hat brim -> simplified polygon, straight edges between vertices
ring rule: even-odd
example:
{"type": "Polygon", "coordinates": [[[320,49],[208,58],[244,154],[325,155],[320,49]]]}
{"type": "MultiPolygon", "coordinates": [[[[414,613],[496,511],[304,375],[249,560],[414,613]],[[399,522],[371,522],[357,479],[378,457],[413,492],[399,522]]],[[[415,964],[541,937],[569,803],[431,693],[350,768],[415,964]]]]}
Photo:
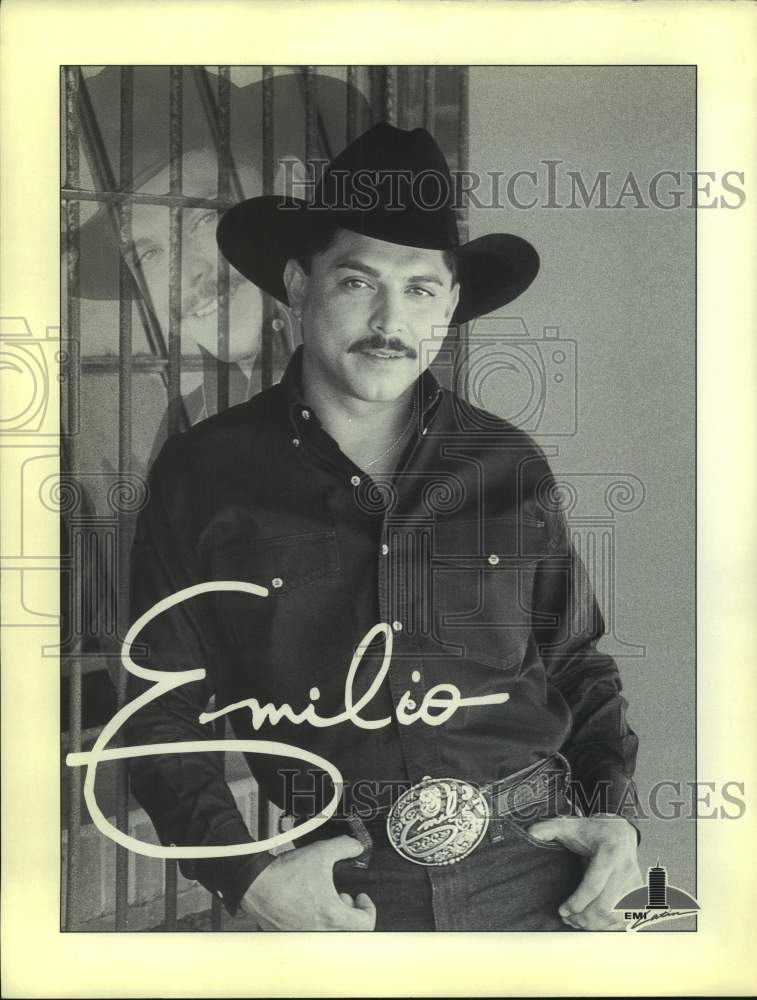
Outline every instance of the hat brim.
{"type": "MultiPolygon", "coordinates": [[[[359,216],[313,209],[305,202],[291,198],[264,196],[246,200],[232,207],[222,216],[217,229],[217,241],[222,253],[232,266],[249,280],[281,302],[288,306],[283,274],[286,262],[301,253],[305,239],[322,227],[329,226],[362,232],[359,216]]],[[[480,237],[460,246],[447,247],[457,257],[460,299],[451,323],[461,324],[500,308],[520,296],[533,281],[539,270],[539,256],[533,245],[521,237],[505,233],[495,233],[480,237]]]]}

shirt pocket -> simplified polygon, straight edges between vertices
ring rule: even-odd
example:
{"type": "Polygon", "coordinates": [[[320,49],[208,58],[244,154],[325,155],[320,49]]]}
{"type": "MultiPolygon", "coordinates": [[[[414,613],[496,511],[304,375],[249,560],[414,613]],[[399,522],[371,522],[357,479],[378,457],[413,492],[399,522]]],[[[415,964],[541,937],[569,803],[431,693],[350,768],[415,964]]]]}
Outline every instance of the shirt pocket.
{"type": "Polygon", "coordinates": [[[236,591],[216,594],[215,611],[222,643],[227,650],[244,651],[245,662],[265,665],[265,677],[258,675],[261,694],[266,695],[265,679],[279,677],[286,664],[308,664],[325,614],[341,584],[339,552],[335,530],[323,530],[276,537],[247,539],[227,544],[213,552],[211,559],[213,577],[218,580],[238,580],[267,588],[267,597],[260,599],[236,591]]]}
{"type": "Polygon", "coordinates": [[[340,567],[336,534],[333,529],[299,534],[256,539],[244,542],[228,543],[215,552],[211,560],[215,577],[225,573],[227,579],[238,579],[267,587],[271,598],[282,597],[306,585],[339,572],[340,567]]]}
{"type": "Polygon", "coordinates": [[[513,515],[478,520],[441,522],[435,525],[433,551],[431,559],[435,637],[456,655],[498,668],[516,670],[522,665],[532,626],[532,598],[537,564],[547,553],[546,529],[543,521],[513,515]]]}

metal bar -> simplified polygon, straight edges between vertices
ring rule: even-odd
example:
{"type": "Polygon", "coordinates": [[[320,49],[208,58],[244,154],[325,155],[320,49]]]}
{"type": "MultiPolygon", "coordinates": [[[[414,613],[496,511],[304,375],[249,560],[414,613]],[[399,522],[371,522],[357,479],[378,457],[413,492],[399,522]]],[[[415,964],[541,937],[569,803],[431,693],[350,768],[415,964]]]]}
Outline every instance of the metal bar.
{"type": "Polygon", "coordinates": [[[434,67],[423,67],[423,127],[427,130],[433,132],[434,118],[434,94],[435,72],[434,67]]]}
{"type": "MultiPolygon", "coordinates": [[[[211,905],[211,930],[216,931],[221,931],[223,922],[223,908],[220,899],[213,893],[211,905]]],[[[226,739],[226,717],[221,717],[216,719],[213,725],[214,737],[215,740],[222,740],[226,739]]],[[[225,754],[221,753],[221,764],[222,772],[225,777],[225,754]]]]}
{"type": "MultiPolygon", "coordinates": [[[[81,314],[79,292],[79,242],[80,208],[78,204],[67,202],[64,208],[67,290],[66,307],[67,311],[66,338],[77,345],[80,338],[81,314]]],[[[79,93],[78,89],[79,77],[76,68],[66,67],[65,72],[65,120],[66,126],[65,149],[65,184],[77,186],[79,181],[79,124],[78,113],[79,93]]],[[[78,378],[71,378],[67,383],[67,415],[70,429],[78,427],[80,411],[80,387],[78,378]]],[[[76,470],[77,435],[71,434],[68,443],[71,454],[72,471],[76,470]]],[[[78,351],[68,352],[74,357],[80,356],[78,351]]]]}
{"type": "MultiPolygon", "coordinates": [[[[169,208],[169,317],[168,340],[168,434],[174,434],[181,430],[181,311],[182,289],[182,209],[178,204],[169,208]]],[[[169,188],[172,195],[181,195],[182,189],[183,67],[171,66],[169,70],[169,188]]],[[[177,867],[175,861],[167,860],[164,869],[165,886],[164,905],[165,930],[170,931],[176,928],[177,902],[177,867]]]]}
{"type": "Polygon", "coordinates": [[[176,206],[185,208],[204,207],[213,209],[224,210],[236,203],[233,198],[222,200],[218,198],[195,197],[186,195],[177,195],[165,194],[161,195],[136,192],[108,191],[102,191],[78,188],[62,188],[60,194],[62,200],[66,201],[71,200],[111,204],[116,206],[125,201],[136,204],[140,204],[172,207],[176,206]]]}
{"type": "MultiPolygon", "coordinates": [[[[219,250],[217,258],[217,351],[216,379],[217,385],[217,411],[221,412],[229,407],[229,364],[224,362],[229,361],[229,264],[219,250]]],[[[217,114],[217,151],[218,185],[217,192],[220,199],[228,198],[230,191],[230,181],[233,171],[230,137],[230,79],[228,66],[219,66],[217,114]]],[[[237,177],[238,196],[241,201],[241,190],[237,177]]]]}
{"type": "Polygon", "coordinates": [[[117,187],[115,174],[104,143],[94,111],[85,78],[79,69],[79,84],[80,124],[83,142],[83,147],[92,176],[102,187],[115,191],[117,187]]]}
{"type": "Polygon", "coordinates": [[[356,94],[358,87],[358,67],[350,65],[347,69],[347,119],[346,142],[348,144],[358,137],[360,125],[358,121],[358,102],[356,98],[356,94]]]}
{"type": "MultiPolygon", "coordinates": [[[[172,435],[181,431],[181,312],[182,282],[182,209],[176,205],[170,208],[169,235],[169,316],[168,347],[168,434],[172,435]]],[[[183,100],[183,69],[179,66],[170,66],[169,71],[169,187],[171,195],[180,195],[182,190],[182,122],[183,100]]]]}
{"type": "Polygon", "coordinates": [[[316,111],[317,103],[317,74],[314,66],[307,66],[302,69],[301,79],[304,85],[305,111],[305,159],[308,164],[319,155],[316,111]]]}
{"type": "MultiPolygon", "coordinates": [[[[113,173],[97,122],[83,75],[79,68],[79,105],[84,147],[95,183],[105,191],[115,192],[116,185],[113,173]]],[[[132,276],[139,314],[149,346],[157,354],[166,355],[165,340],[138,262],[134,262],[132,276]]],[[[107,215],[116,241],[120,240],[120,221],[116,212],[112,211],[107,215]]],[[[66,188],[79,188],[79,183],[69,185],[67,181],[66,188]]],[[[119,198],[124,197],[123,193],[118,193],[119,198]]]]}
{"type": "Polygon", "coordinates": [[[257,793],[257,838],[262,839],[269,837],[269,804],[267,799],[262,792],[258,784],[257,793]]]}
{"type": "MultiPolygon", "coordinates": [[[[273,68],[265,65],[262,72],[262,106],[263,194],[272,196],[274,173],[273,68]]],[[[262,389],[270,387],[273,381],[273,331],[272,326],[275,307],[270,296],[266,295],[264,299],[264,310],[261,351],[262,389]]]]}
{"type": "MultiPolygon", "coordinates": [[[[93,743],[102,730],[103,726],[96,726],[80,730],[81,744],[83,749],[85,745],[93,743]]],[[[70,736],[70,732],[61,732],[60,737],[60,741],[63,752],[67,753],[71,751],[70,736]]]]}
{"type": "MultiPolygon", "coordinates": [[[[69,932],[76,928],[78,920],[78,885],[81,860],[80,843],[82,772],[80,768],[68,769],[68,825],[65,928],[69,932]]],[[[79,204],[69,203],[65,205],[65,241],[67,290],[66,339],[75,345],[80,339],[80,314],[78,253],[80,210],[79,204]]],[[[66,67],[64,71],[65,115],[65,184],[76,186],[79,182],[79,74],[75,68],[66,67]]],[[[69,693],[69,745],[71,752],[80,752],[82,743],[81,708],[82,680],[81,665],[74,654],[70,662],[68,687],[69,693]]],[[[80,406],[80,388],[78,372],[74,371],[67,384],[67,414],[70,429],[78,426],[80,406]]],[[[81,614],[79,587],[73,586],[70,614],[73,621],[77,622],[81,614]]],[[[78,469],[77,435],[72,433],[69,439],[72,472],[78,469]]]]}
{"type": "MultiPolygon", "coordinates": [[[[468,171],[469,163],[469,75],[467,67],[461,65],[459,69],[458,104],[458,132],[457,171],[468,171]]],[[[457,366],[456,378],[461,369],[468,371],[469,337],[469,324],[462,324],[457,331],[458,352],[456,352],[457,366]]],[[[469,238],[469,228],[468,209],[466,205],[460,207],[457,213],[458,230],[461,243],[466,243],[469,238]]]]}
{"type": "Polygon", "coordinates": [[[223,907],[221,901],[216,895],[212,894],[211,897],[211,931],[222,931],[223,921],[223,907]]]}
{"type": "MultiPolygon", "coordinates": [[[[468,110],[469,94],[469,78],[468,67],[459,67],[458,116],[458,136],[457,165],[458,171],[467,171],[469,166],[469,114],[468,110]]],[[[463,243],[468,241],[469,226],[467,206],[461,206],[458,220],[460,232],[460,238],[463,243]]]]}
{"type": "MultiPolygon", "coordinates": [[[[118,384],[119,402],[118,463],[119,477],[131,471],[132,325],[131,275],[125,258],[131,243],[131,205],[126,202],[119,206],[120,221],[119,302],[119,373],[118,384]]],[[[121,73],[120,168],[120,187],[127,188],[131,185],[133,172],[133,117],[134,91],[133,68],[123,66],[121,73]]],[[[128,565],[129,557],[126,513],[118,512],[118,562],[117,571],[119,624],[128,621],[128,565]]],[[[118,932],[128,928],[128,851],[123,847],[117,845],[115,879],[115,928],[118,932]]],[[[116,826],[120,831],[128,832],[128,807],[129,799],[127,761],[118,761],[116,769],[116,826]]],[[[117,677],[117,705],[120,710],[126,702],[126,671],[120,668],[117,677]]]]}
{"type": "MultiPolygon", "coordinates": [[[[218,66],[218,103],[214,95],[208,72],[202,67],[193,67],[194,78],[209,128],[220,160],[224,139],[222,134],[223,126],[221,117],[224,113],[230,116],[230,82],[228,66],[218,66]],[[225,101],[226,111],[221,110],[225,101]]],[[[227,165],[230,191],[234,194],[232,204],[241,201],[244,196],[233,154],[229,146],[228,152],[227,165]]]]}
{"type": "Polygon", "coordinates": [[[411,67],[399,66],[396,71],[396,94],[397,116],[397,127],[404,129],[408,129],[409,113],[409,102],[411,90],[411,79],[410,75],[412,71],[411,67]]]}
{"type": "Polygon", "coordinates": [[[164,878],[164,931],[169,932],[175,931],[177,926],[178,865],[175,859],[169,859],[165,861],[164,878]]]}
{"type": "Polygon", "coordinates": [[[270,812],[269,803],[261,788],[260,784],[256,782],[257,797],[256,836],[258,840],[268,838],[270,834],[270,812]]]}
{"type": "Polygon", "coordinates": [[[384,104],[385,118],[391,125],[397,125],[397,67],[387,66],[384,69],[384,104]]]}
{"type": "MultiPolygon", "coordinates": [[[[107,673],[107,659],[100,653],[89,653],[83,654],[79,657],[82,663],[82,675],[100,672],[107,673]]],[[[66,660],[61,663],[62,675],[67,678],[69,675],[69,662],[66,660]]],[[[70,569],[72,565],[72,559],[64,560],[67,564],[66,568],[70,569]]],[[[68,733],[61,733],[62,738],[68,739],[68,733]]]]}
{"type": "MultiPolygon", "coordinates": [[[[166,358],[158,358],[152,355],[140,354],[134,354],[132,358],[132,374],[158,374],[167,372],[168,361],[166,358]]],[[[119,368],[119,362],[115,355],[89,355],[82,359],[81,364],[82,369],[88,371],[99,371],[117,373],[119,368]]],[[[182,371],[204,371],[203,358],[199,355],[183,356],[182,371]]]]}
{"type": "Polygon", "coordinates": [[[369,69],[369,95],[371,111],[371,118],[372,124],[382,121],[386,118],[385,109],[386,80],[385,69],[380,66],[371,66],[369,69]]]}
{"type": "MultiPolygon", "coordinates": [[[[306,130],[306,150],[310,147],[311,155],[318,157],[322,155],[328,161],[332,160],[338,150],[332,148],[331,139],[319,105],[317,96],[318,84],[318,71],[316,66],[301,67],[298,77],[298,81],[303,93],[303,97],[305,104],[306,130]]],[[[309,158],[306,151],[305,157],[306,163],[309,158]]]]}
{"type": "Polygon", "coordinates": [[[263,195],[269,195],[273,193],[274,159],[273,110],[273,68],[265,65],[262,70],[262,153],[263,195]]]}

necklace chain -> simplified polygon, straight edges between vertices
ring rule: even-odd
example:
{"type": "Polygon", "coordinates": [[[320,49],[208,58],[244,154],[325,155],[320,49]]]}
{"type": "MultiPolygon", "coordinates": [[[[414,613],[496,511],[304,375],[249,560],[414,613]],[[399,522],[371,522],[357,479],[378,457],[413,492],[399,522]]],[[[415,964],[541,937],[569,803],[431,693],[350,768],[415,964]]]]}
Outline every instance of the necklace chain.
{"type": "Polygon", "coordinates": [[[364,465],[366,469],[374,465],[393,451],[405,436],[410,428],[414,419],[416,407],[416,400],[414,396],[410,415],[407,423],[397,438],[380,454],[372,460],[364,465]]]}

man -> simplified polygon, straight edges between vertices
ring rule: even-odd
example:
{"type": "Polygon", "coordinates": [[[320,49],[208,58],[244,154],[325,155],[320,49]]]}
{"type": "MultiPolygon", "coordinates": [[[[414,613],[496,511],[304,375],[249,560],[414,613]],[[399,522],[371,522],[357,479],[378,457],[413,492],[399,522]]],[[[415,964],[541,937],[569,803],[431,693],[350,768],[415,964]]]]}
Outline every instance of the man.
{"type": "MultiPolygon", "coordinates": [[[[182,353],[185,359],[200,356],[201,370],[183,372],[181,389],[186,420],[190,425],[218,411],[218,380],[228,380],[230,403],[242,402],[254,391],[253,368],[261,346],[264,301],[260,290],[232,270],[228,282],[228,337],[219,339],[218,249],[215,238],[219,210],[203,204],[182,208],[181,311],[182,353]]],[[[79,293],[82,298],[82,347],[84,354],[107,354],[116,351],[117,315],[111,308],[109,322],[102,321],[107,304],[118,302],[121,250],[117,225],[106,204],[84,221],[79,236],[79,293]]],[[[141,66],[132,68],[134,110],[131,139],[132,179],[118,188],[142,195],[166,195],[170,189],[169,138],[169,67],[141,66]]],[[[219,199],[218,77],[200,67],[183,70],[181,188],[184,197],[212,201],[219,199]]],[[[135,281],[124,289],[129,299],[143,297],[157,324],[155,352],[164,354],[168,339],[170,230],[168,207],[136,201],[130,205],[130,242],[125,258],[135,281]]],[[[228,83],[229,162],[225,165],[228,190],[237,200],[263,193],[262,83],[257,81],[243,85],[228,83]]],[[[271,136],[274,163],[280,165],[271,179],[277,193],[303,179],[305,107],[303,84],[298,74],[284,73],[272,78],[274,109],[271,136]]],[[[118,176],[121,134],[122,68],[108,67],[83,81],[80,92],[80,122],[92,119],[101,140],[106,172],[118,176]]],[[[368,124],[368,104],[358,90],[332,77],[319,75],[313,99],[323,153],[340,148],[346,137],[348,92],[354,105],[358,122],[368,124]]],[[[134,375],[143,416],[133,429],[132,469],[145,470],[168,434],[165,394],[153,376],[149,390],[142,375],[134,375]],[[153,440],[143,438],[151,430],[153,440]]],[[[102,373],[88,378],[82,403],[100,419],[83,417],[93,439],[103,425],[102,410],[118,398],[102,373]]],[[[148,348],[135,310],[133,342],[134,353],[144,353],[148,348]]],[[[291,332],[288,313],[281,308],[277,327],[291,332]]],[[[107,177],[94,176],[96,187],[107,177]]]]}
{"type": "MultiPolygon", "coordinates": [[[[142,615],[168,595],[196,587],[168,611],[149,617],[138,639],[148,647],[141,664],[163,671],[203,667],[205,677],[145,702],[128,727],[130,744],[167,744],[204,738],[211,720],[228,716],[245,749],[261,790],[287,813],[295,850],[185,863],[184,870],[268,930],[552,930],[613,928],[612,906],[639,881],[635,828],[619,814],[633,801],[632,775],[637,741],[627,724],[616,664],[596,649],[604,624],[555,497],[554,479],[542,453],[525,433],[442,390],[428,370],[449,328],[510,302],[528,287],[539,269],[535,249],[514,235],[492,234],[459,246],[445,158],[428,132],[380,124],[336,157],[311,203],[255,197],[227,211],[217,230],[221,251],[239,272],[292,308],[302,323],[303,343],[278,386],[168,442],[153,470],[150,502],[141,516],[133,553],[133,610],[142,615]]],[[[155,754],[132,761],[133,787],[164,843],[204,848],[251,841],[229,792],[216,754],[155,754]]],[[[131,678],[131,695],[146,691],[145,682],[131,678]]]]}

